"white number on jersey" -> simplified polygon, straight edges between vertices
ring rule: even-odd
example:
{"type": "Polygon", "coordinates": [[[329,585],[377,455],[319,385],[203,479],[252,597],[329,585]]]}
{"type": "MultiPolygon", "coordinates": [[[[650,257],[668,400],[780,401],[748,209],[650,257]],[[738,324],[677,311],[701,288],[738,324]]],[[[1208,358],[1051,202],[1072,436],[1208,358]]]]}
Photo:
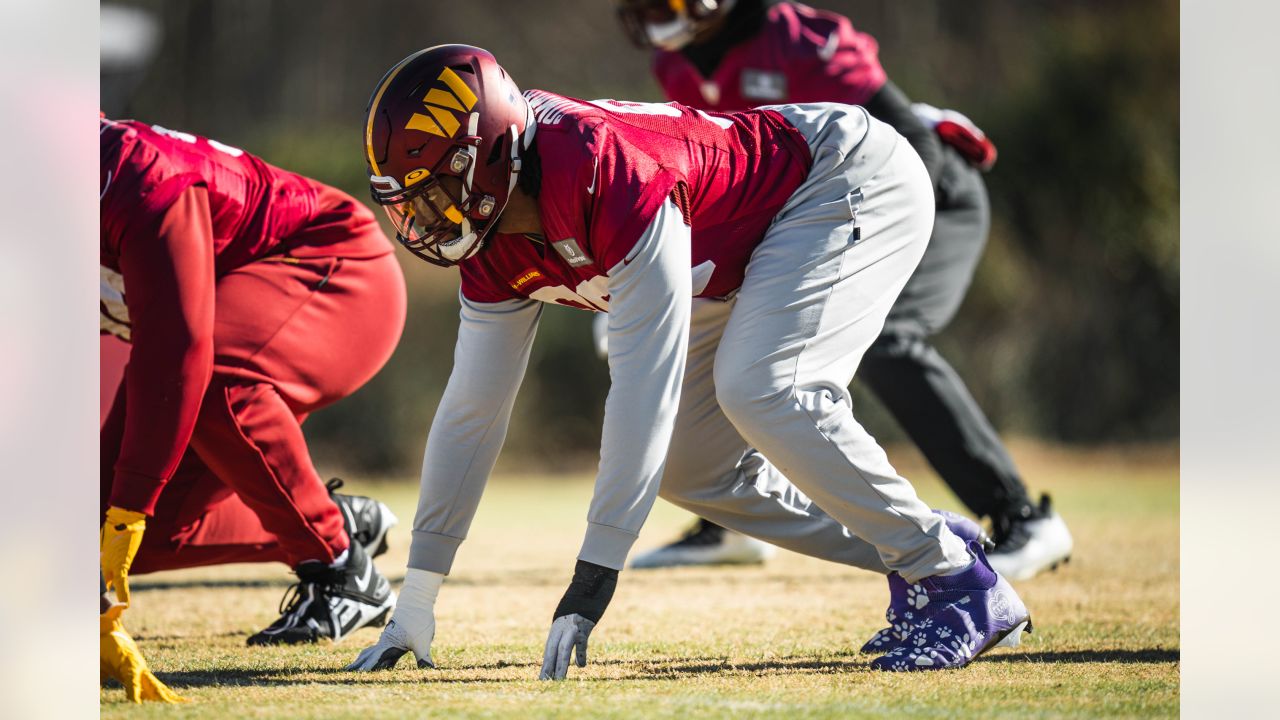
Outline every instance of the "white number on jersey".
{"type": "MultiPolygon", "coordinates": [[[[621,101],[606,99],[598,99],[589,102],[610,111],[625,114],[636,114],[672,117],[681,117],[680,109],[671,104],[621,101]]],[[[732,126],[732,121],[726,118],[714,117],[709,115],[701,110],[695,110],[701,117],[717,125],[723,129],[727,129],[732,126]]]]}
{"type": "Polygon", "coordinates": [[[574,291],[570,291],[566,286],[562,285],[541,287],[530,294],[530,298],[537,301],[557,304],[561,304],[607,312],[609,308],[607,281],[607,277],[598,275],[580,283],[574,291]]]}
{"type": "MultiPolygon", "coordinates": [[[[158,125],[153,124],[151,128],[154,132],[165,135],[174,139],[192,144],[196,144],[199,139],[197,136],[187,133],[168,129],[158,125]]],[[[220,142],[212,139],[206,139],[207,144],[211,147],[219,151],[234,157],[239,157],[244,154],[243,150],[220,142]]]]}

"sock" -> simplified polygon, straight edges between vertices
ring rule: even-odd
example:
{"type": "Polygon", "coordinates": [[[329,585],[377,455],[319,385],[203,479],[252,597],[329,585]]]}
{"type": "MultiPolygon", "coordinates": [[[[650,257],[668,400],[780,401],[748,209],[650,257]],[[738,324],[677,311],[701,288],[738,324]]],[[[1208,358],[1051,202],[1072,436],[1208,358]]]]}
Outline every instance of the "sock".
{"type": "Polygon", "coordinates": [[[349,557],[349,548],[338,555],[335,559],[329,566],[331,568],[337,569],[345,566],[349,557]]]}
{"type": "Polygon", "coordinates": [[[969,561],[965,566],[946,572],[939,574],[943,576],[954,576],[973,569],[977,561],[974,556],[970,555],[969,561]]]}

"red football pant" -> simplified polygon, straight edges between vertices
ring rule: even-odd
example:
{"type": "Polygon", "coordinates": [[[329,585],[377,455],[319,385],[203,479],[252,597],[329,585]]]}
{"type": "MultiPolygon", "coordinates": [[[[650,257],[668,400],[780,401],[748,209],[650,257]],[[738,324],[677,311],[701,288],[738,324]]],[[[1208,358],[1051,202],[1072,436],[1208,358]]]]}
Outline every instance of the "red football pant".
{"type": "MultiPolygon", "coordinates": [[[[370,379],[389,358],[403,330],[406,303],[403,277],[393,254],[371,259],[331,258],[269,258],[235,270],[217,280],[213,376],[202,403],[190,445],[175,475],[164,488],[132,569],[133,574],[220,563],[282,561],[292,566],[307,560],[331,562],[349,546],[341,515],[313,465],[300,427],[307,414],[349,395],[370,379]]],[[[101,497],[106,503],[124,430],[125,398],[123,382],[101,430],[101,497]]]]}

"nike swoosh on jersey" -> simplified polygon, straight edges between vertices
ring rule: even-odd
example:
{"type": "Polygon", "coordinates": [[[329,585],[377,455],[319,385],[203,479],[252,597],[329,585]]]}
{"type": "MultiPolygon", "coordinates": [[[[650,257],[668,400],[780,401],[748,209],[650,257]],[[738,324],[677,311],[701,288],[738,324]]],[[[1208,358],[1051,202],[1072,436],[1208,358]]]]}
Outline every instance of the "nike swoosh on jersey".
{"type": "Polygon", "coordinates": [[[825,61],[829,61],[833,58],[839,43],[839,36],[837,31],[833,31],[829,36],[824,46],[818,50],[818,54],[819,58],[825,61]]]}
{"type": "Polygon", "coordinates": [[[587,191],[590,194],[594,194],[594,190],[596,185],[597,179],[598,161],[598,157],[593,159],[593,174],[591,184],[588,186],[587,191]]]}

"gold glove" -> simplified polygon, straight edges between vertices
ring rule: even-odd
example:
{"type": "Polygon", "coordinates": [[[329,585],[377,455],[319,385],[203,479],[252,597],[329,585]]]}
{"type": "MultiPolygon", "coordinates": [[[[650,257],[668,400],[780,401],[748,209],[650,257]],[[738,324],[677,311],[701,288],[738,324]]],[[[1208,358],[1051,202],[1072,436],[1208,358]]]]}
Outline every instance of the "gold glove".
{"type": "Polygon", "coordinates": [[[130,601],[128,582],[128,572],[139,548],[145,528],[145,517],[143,513],[126,510],[112,506],[107,512],[101,532],[101,558],[102,574],[108,588],[113,588],[120,603],[127,607],[130,601]]]}
{"type": "Polygon", "coordinates": [[[150,671],[140,650],[121,623],[120,616],[125,607],[117,604],[100,617],[100,675],[102,680],[113,678],[123,685],[128,700],[135,703],[150,701],[169,703],[189,702],[171,690],[150,671]]]}

